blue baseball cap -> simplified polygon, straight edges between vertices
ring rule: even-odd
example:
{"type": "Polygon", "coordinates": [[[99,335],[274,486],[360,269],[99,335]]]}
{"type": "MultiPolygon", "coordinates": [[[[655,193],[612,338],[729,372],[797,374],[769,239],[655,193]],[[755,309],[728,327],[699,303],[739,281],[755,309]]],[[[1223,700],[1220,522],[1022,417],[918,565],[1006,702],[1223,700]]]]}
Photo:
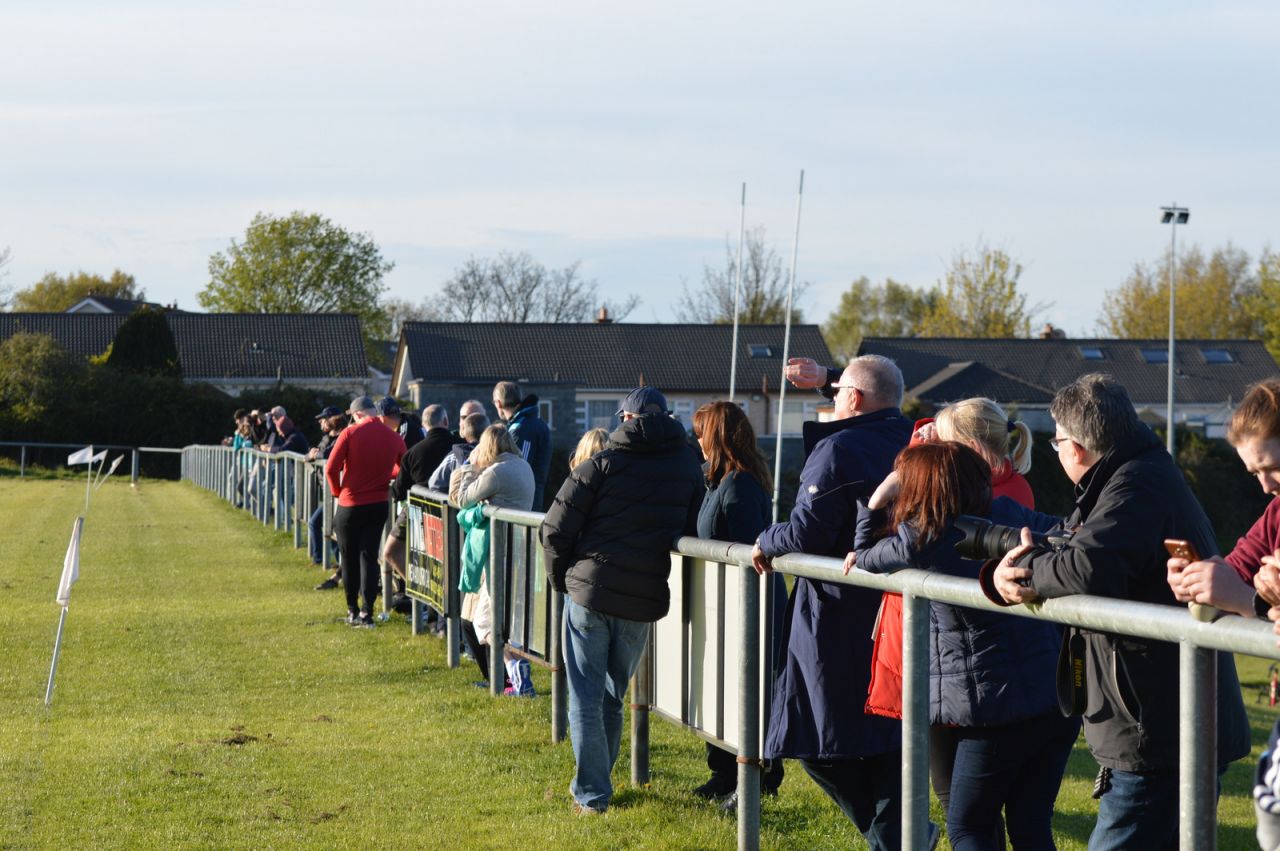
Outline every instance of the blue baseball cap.
{"type": "Polygon", "coordinates": [[[662,413],[668,413],[667,402],[662,393],[655,388],[646,386],[635,389],[628,394],[623,401],[621,408],[616,412],[619,417],[626,413],[638,415],[646,413],[646,408],[650,406],[657,406],[662,413]]]}

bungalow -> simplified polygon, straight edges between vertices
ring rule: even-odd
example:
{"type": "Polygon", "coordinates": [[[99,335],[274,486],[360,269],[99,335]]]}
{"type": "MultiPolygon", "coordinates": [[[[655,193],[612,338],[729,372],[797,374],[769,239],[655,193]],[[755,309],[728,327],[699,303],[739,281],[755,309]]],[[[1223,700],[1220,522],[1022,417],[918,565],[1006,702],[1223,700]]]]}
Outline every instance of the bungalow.
{"type": "MultiPolygon", "coordinates": [[[[1056,390],[1086,373],[1108,372],[1124,385],[1140,415],[1150,424],[1163,424],[1167,416],[1168,342],[1161,339],[1071,339],[1057,337],[1036,339],[864,338],[857,354],[879,354],[893,359],[903,371],[907,395],[935,408],[958,399],[985,395],[1014,410],[1035,431],[1052,431],[1054,426],[1047,409],[1056,390]]],[[[1175,420],[1210,437],[1222,437],[1231,411],[1251,383],[1280,374],[1276,363],[1259,340],[1176,340],[1175,353],[1175,420]]]]}
{"type": "MultiPolygon", "coordinates": [[[[613,428],[621,399],[636,386],[651,385],[663,391],[674,415],[690,429],[693,411],[706,402],[728,398],[733,340],[732,325],[611,323],[452,323],[412,322],[402,328],[391,378],[391,393],[420,407],[430,403],[444,403],[452,414],[465,399],[475,398],[490,406],[492,386],[500,380],[518,380],[524,392],[538,395],[542,417],[550,424],[555,446],[572,446],[583,432],[596,426],[613,428]]],[[[783,365],[784,325],[742,325],[739,329],[735,400],[744,408],[759,436],[777,432],[777,396],[783,365]]],[[[793,392],[786,397],[781,429],[784,434],[799,434],[801,421],[814,419],[822,398],[813,392],[793,392]]],[[[832,358],[816,325],[797,325],[792,328],[790,352],[830,363],[832,358]]]]}

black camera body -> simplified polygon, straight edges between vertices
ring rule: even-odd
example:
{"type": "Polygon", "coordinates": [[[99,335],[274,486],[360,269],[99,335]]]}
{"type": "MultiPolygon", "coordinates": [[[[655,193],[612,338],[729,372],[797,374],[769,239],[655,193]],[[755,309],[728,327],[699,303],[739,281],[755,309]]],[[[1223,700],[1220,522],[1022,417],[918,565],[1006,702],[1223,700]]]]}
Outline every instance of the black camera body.
{"type": "MultiPolygon", "coordinates": [[[[985,560],[990,559],[1002,559],[1007,552],[1021,545],[1021,528],[999,525],[986,519],[968,515],[961,515],[954,521],[954,527],[964,536],[955,546],[958,553],[965,558],[985,560]]],[[[1048,533],[1032,533],[1034,549],[1043,552],[1058,552],[1064,549],[1070,541],[1071,534],[1062,530],[1048,533]]]]}

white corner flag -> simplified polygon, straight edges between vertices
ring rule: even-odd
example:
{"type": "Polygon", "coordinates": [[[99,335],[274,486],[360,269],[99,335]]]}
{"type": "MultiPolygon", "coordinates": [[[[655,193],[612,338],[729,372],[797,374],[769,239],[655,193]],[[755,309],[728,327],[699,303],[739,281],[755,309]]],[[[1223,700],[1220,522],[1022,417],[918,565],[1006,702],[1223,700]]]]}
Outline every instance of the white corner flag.
{"type": "Polygon", "coordinates": [[[62,606],[68,606],[72,584],[78,579],[79,571],[79,550],[84,517],[77,517],[74,524],[72,534],[66,554],[56,599],[57,603],[62,606]]]}
{"type": "Polygon", "coordinates": [[[94,455],[92,445],[75,452],[69,455],[67,459],[68,466],[97,463],[105,459],[107,453],[107,449],[94,455]]]}
{"type": "Polygon", "coordinates": [[[78,516],[75,521],[71,538],[65,558],[56,600],[62,608],[55,643],[49,677],[46,689],[45,700],[46,707],[51,704],[53,690],[63,634],[69,603],[71,586],[78,579],[79,569],[79,548],[84,520],[84,516],[78,516]]]}

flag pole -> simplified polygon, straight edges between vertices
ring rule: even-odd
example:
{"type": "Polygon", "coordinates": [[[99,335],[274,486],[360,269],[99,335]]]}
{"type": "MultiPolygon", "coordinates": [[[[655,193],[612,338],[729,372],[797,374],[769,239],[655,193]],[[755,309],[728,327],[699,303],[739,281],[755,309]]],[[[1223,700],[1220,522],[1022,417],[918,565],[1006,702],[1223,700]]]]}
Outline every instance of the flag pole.
{"type": "Polygon", "coordinates": [[[741,288],[743,273],[743,249],[745,238],[745,204],[746,184],[744,180],[741,189],[740,218],[740,231],[734,287],[734,306],[729,399],[730,403],[735,400],[736,386],[736,370],[738,351],[739,323],[741,288]]]}
{"type": "Polygon", "coordinates": [[[88,447],[89,451],[90,459],[87,465],[86,498],[85,496],[85,515],[87,515],[89,508],[90,497],[93,475],[93,466],[92,462],[93,448],[92,444],[88,447]]]}
{"type": "Polygon", "coordinates": [[[62,606],[50,671],[44,701],[46,707],[51,705],[52,696],[62,641],[65,623],[67,617],[68,607],[62,606]]]}
{"type": "Polygon", "coordinates": [[[783,422],[785,408],[786,382],[786,366],[788,361],[795,285],[804,183],[804,169],[800,173],[789,284],[786,303],[785,326],[782,362],[782,376],[780,380],[776,434],[774,483],[772,519],[775,524],[778,520],[781,479],[783,422]]]}

